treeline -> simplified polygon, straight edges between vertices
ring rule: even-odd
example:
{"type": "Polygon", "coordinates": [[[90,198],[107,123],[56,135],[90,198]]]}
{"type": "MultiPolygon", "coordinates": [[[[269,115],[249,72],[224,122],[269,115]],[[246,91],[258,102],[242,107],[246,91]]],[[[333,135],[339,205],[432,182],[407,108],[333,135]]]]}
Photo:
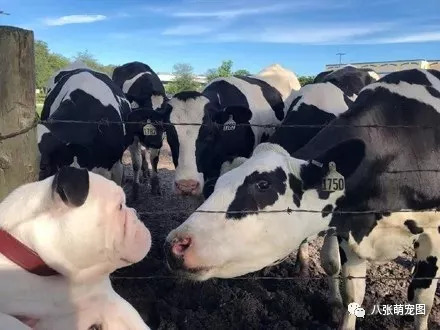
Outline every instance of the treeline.
{"type": "MultiPolygon", "coordinates": [[[[82,61],[91,69],[105,73],[111,76],[116,65],[103,65],[91,54],[88,51],[78,52],[77,55],[70,59],[62,55],[51,52],[46,42],[42,41],[35,41],[35,48],[36,83],[36,87],[44,92],[48,81],[53,74],[66,66],[73,61],[82,61]]],[[[172,72],[176,78],[165,86],[167,93],[171,95],[182,91],[195,90],[202,90],[203,84],[197,82],[193,68],[190,64],[184,63],[179,63],[174,65],[172,72]]],[[[218,68],[209,69],[206,73],[207,81],[209,82],[219,77],[226,77],[234,75],[252,75],[247,69],[241,69],[233,70],[233,61],[229,60],[224,60],[218,68]]],[[[302,86],[312,82],[314,78],[313,76],[300,76],[298,78],[302,86]]]]}
{"type": "Polygon", "coordinates": [[[83,62],[92,69],[105,73],[111,76],[115,65],[101,65],[94,57],[94,56],[87,51],[79,52],[71,59],[59,54],[51,52],[46,42],[42,41],[35,41],[35,57],[36,79],[36,86],[38,89],[45,90],[48,81],[54,73],[67,66],[70,62],[79,60],[83,62]]]}

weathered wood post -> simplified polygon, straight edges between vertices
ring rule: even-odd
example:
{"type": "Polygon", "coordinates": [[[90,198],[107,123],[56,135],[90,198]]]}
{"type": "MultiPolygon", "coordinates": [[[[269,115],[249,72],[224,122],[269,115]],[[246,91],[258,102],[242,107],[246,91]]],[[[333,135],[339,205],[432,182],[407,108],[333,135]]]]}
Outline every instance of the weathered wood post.
{"type": "Polygon", "coordinates": [[[25,183],[34,181],[38,174],[36,163],[37,152],[36,129],[32,128],[35,118],[35,70],[34,47],[34,36],[32,31],[6,26],[0,26],[0,201],[15,188],[25,183]]]}

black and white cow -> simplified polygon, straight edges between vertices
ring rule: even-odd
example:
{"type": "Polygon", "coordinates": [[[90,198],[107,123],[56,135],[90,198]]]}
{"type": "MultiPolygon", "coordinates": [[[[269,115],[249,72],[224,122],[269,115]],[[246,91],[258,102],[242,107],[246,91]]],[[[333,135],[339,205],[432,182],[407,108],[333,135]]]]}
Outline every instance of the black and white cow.
{"type": "Polygon", "coordinates": [[[141,145],[150,150],[150,161],[152,169],[151,182],[151,190],[153,194],[160,194],[159,180],[157,174],[157,169],[160,151],[164,139],[163,128],[159,126],[152,127],[148,122],[157,122],[162,119],[155,111],[162,108],[167,99],[164,87],[157,74],[146,64],[139,62],[130,62],[118,67],[114,69],[112,79],[122,90],[131,104],[131,108],[135,111],[128,116],[127,121],[132,122],[143,122],[144,124],[127,124],[127,135],[126,142],[130,144],[129,149],[132,160],[134,175],[133,197],[136,199],[138,195],[141,165],[146,178],[150,175],[145,149],[141,149],[141,145]],[[147,125],[147,129],[143,129],[147,125]]]}
{"type": "MultiPolygon", "coordinates": [[[[325,72],[326,77],[321,78],[321,82],[317,82],[303,86],[299,91],[293,91],[286,103],[289,107],[286,117],[283,121],[281,126],[277,128],[275,132],[269,139],[270,142],[285,146],[286,150],[291,154],[297,151],[313,138],[322,128],[338,116],[346,111],[356,98],[362,88],[372,83],[377,81],[378,76],[374,71],[368,70],[358,69],[352,66],[345,66],[333,72],[325,72]],[[310,127],[298,127],[294,125],[310,125],[310,127]]],[[[306,275],[308,264],[308,246],[306,241],[298,248],[297,261],[298,272],[306,275]]],[[[233,162],[225,163],[221,173],[222,174],[238,166],[246,160],[246,158],[241,157],[233,160],[233,162]]],[[[330,252],[327,247],[336,246],[336,242],[329,242],[336,239],[326,235],[324,246],[326,247],[325,252],[330,252]]],[[[332,286],[339,284],[333,279],[331,279],[332,292],[337,292],[338,290],[332,286]]],[[[323,263],[324,270],[331,269],[332,265],[328,265],[328,263],[323,263]]],[[[337,256],[337,249],[335,253],[329,253],[337,256]]],[[[333,299],[338,300],[338,295],[333,299]]]]}
{"type": "Polygon", "coordinates": [[[168,116],[167,120],[174,124],[185,123],[191,123],[197,125],[180,125],[166,126],[167,139],[171,149],[176,168],[174,182],[175,191],[179,194],[201,195],[205,184],[209,180],[213,183],[219,175],[222,164],[236,157],[249,157],[252,151],[260,142],[265,141],[275,129],[261,127],[239,126],[239,124],[278,124],[285,118],[285,102],[292,90],[297,90],[301,87],[298,80],[293,72],[287,70],[279,65],[275,64],[267,67],[255,76],[236,76],[216,79],[207,85],[202,92],[182,92],[177,94],[169,101],[165,112],[168,116]]]}
{"type": "Polygon", "coordinates": [[[55,74],[48,83],[49,91],[44,103],[41,115],[41,121],[53,120],[55,122],[46,122],[38,125],[37,130],[40,155],[39,163],[40,167],[39,179],[42,180],[56,173],[59,168],[70,165],[87,169],[100,174],[121,184],[122,176],[122,165],[121,160],[125,147],[125,128],[121,121],[130,113],[130,106],[123,93],[107,75],[92,70],[80,63],[77,62],[55,74]],[[87,123],[56,122],[58,121],[82,121],[87,123]],[[93,124],[86,122],[99,122],[106,121],[113,123],[93,124]]]}
{"type": "MultiPolygon", "coordinates": [[[[440,71],[415,69],[392,73],[365,87],[349,109],[323,129],[308,143],[293,155],[288,152],[290,140],[285,140],[281,145],[269,142],[258,145],[250,159],[220,177],[211,196],[181,225],[168,235],[165,248],[169,267],[199,281],[214,277],[230,278],[258,270],[284,257],[297,248],[302,241],[325,230],[333,230],[339,240],[346,307],[350,303],[363,304],[367,261],[389,261],[399,256],[406,247],[415,248],[417,262],[414,275],[425,279],[413,278],[408,289],[408,298],[412,304],[425,304],[427,314],[415,316],[416,329],[428,329],[428,319],[436,289],[440,254],[440,217],[436,211],[440,208],[440,178],[434,170],[438,170],[440,159],[440,141],[437,131],[426,126],[437,127],[440,123],[440,71]],[[226,213],[209,214],[197,211],[224,209],[226,213]],[[290,208],[294,212],[275,214],[263,211],[284,210],[290,208]],[[299,210],[314,210],[318,212],[303,212],[299,210]],[[335,186],[327,186],[330,179],[335,186]]],[[[342,329],[355,329],[356,316],[346,311],[342,323],[342,329]]]]}

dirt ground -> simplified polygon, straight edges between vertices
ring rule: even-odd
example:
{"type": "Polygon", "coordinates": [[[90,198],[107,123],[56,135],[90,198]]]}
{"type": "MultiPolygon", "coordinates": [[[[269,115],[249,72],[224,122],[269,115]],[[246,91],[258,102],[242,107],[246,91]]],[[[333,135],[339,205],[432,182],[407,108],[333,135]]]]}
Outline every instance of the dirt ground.
{"type": "MultiPolygon", "coordinates": [[[[143,185],[139,201],[132,205],[138,212],[163,211],[177,211],[171,215],[141,215],[142,219],[152,233],[153,243],[151,251],[142,262],[114,273],[113,277],[129,277],[112,279],[115,289],[137,309],[149,326],[153,329],[275,329],[336,329],[336,325],[331,323],[328,300],[328,285],[319,262],[319,249],[323,239],[316,239],[310,246],[309,277],[322,277],[322,279],[281,280],[296,275],[294,271],[295,254],[280,264],[243,277],[275,277],[279,279],[244,279],[240,278],[225,280],[215,279],[200,283],[191,282],[174,279],[165,266],[162,248],[164,240],[169,231],[181,224],[202,201],[196,199],[173,196],[171,190],[173,167],[167,144],[162,150],[161,159],[159,165],[162,196],[151,196],[148,183],[143,185]]],[[[381,280],[376,277],[409,277],[413,258],[408,254],[401,257],[397,261],[379,265],[370,265],[367,276],[376,278],[367,279],[367,289],[363,306],[366,311],[365,318],[357,321],[357,329],[412,329],[412,323],[407,316],[389,315],[370,315],[375,304],[384,305],[407,304],[407,291],[409,280],[381,280]]],[[[430,319],[430,329],[440,329],[440,290],[438,289],[430,319]]],[[[131,191],[130,181],[123,186],[127,194],[131,191]]],[[[129,156],[123,161],[129,165],[129,156]]]]}

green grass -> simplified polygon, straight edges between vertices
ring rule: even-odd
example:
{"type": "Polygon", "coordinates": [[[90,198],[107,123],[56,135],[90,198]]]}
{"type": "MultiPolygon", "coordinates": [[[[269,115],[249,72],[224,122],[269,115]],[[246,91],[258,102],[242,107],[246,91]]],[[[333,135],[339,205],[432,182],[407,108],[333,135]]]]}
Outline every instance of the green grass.
{"type": "Polygon", "coordinates": [[[41,115],[41,112],[43,107],[43,103],[37,103],[36,106],[36,111],[39,116],[41,115]]]}

